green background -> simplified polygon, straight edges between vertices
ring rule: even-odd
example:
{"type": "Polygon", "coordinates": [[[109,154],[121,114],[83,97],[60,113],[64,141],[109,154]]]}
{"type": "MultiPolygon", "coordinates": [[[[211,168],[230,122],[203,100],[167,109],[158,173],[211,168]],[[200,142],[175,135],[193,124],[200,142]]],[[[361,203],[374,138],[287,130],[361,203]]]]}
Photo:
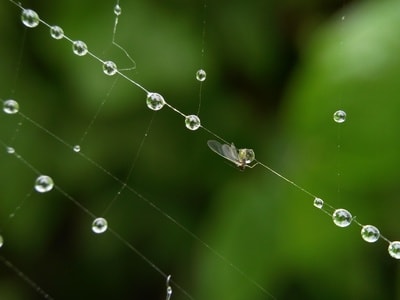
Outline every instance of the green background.
{"type": "MultiPolygon", "coordinates": [[[[97,216],[105,214],[111,228],[197,300],[231,299],[400,299],[399,262],[388,255],[386,242],[366,243],[360,238],[360,227],[353,224],[348,228],[336,227],[329,216],[313,207],[311,197],[260,166],[242,172],[208,149],[206,141],[215,137],[204,130],[190,131],[184,127],[184,118],[166,107],[155,113],[146,108],[144,92],[124,79],[104,75],[99,62],[88,56],[75,56],[67,40],[53,40],[44,24],[32,29],[24,28],[20,21],[20,8],[5,0],[0,3],[0,99],[17,99],[23,114],[45,128],[47,132],[20,115],[0,114],[0,139],[3,144],[12,145],[20,156],[41,173],[51,176],[58,187],[97,216]],[[66,145],[81,144],[83,158],[66,145]],[[114,176],[131,187],[121,191],[121,184],[114,176]],[[108,173],[104,172],[90,161],[98,162],[108,173]],[[184,230],[168,217],[184,226],[184,230]]],[[[116,39],[135,60],[136,69],[125,73],[148,90],[161,93],[169,103],[185,114],[197,114],[200,86],[194,77],[199,67],[207,70],[207,80],[202,84],[200,117],[203,126],[240,148],[253,148],[257,159],[335,207],[349,209],[361,224],[375,224],[389,240],[399,240],[399,145],[400,5],[398,1],[223,1],[213,2],[169,1],[123,1],[116,39]],[[340,125],[333,122],[332,115],[338,108],[347,111],[347,121],[340,125]]],[[[57,189],[44,195],[34,192],[35,171],[2,149],[0,156],[0,230],[5,242],[0,253],[7,262],[0,265],[0,299],[44,299],[23,277],[28,277],[55,299],[165,299],[165,278],[138,255],[109,232],[99,236],[90,232],[93,219],[57,189]],[[17,268],[26,275],[18,275],[17,268]]],[[[130,66],[130,61],[111,43],[114,20],[112,1],[25,2],[21,5],[34,9],[45,22],[61,26],[70,39],[86,41],[90,51],[103,60],[114,60],[121,68],[130,66]]],[[[173,299],[190,299],[173,284],[173,299]]]]}

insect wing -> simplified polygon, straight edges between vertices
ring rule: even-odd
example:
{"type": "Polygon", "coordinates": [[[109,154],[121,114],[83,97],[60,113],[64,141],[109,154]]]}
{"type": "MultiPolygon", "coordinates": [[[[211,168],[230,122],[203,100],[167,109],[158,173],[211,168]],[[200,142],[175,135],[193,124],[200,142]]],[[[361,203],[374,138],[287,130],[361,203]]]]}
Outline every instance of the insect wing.
{"type": "Polygon", "coordinates": [[[238,154],[235,146],[233,145],[222,144],[217,141],[213,140],[209,140],[207,143],[209,147],[212,151],[234,163],[237,165],[241,164],[240,163],[238,158],[238,154]]]}

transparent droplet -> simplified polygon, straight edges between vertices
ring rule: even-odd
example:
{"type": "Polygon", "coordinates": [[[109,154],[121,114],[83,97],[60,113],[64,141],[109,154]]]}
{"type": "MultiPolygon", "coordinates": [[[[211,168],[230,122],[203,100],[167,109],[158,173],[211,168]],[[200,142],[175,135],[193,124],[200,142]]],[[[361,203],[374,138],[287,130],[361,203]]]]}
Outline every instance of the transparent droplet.
{"type": "Polygon", "coordinates": [[[239,161],[246,164],[250,164],[255,158],[255,154],[253,150],[251,149],[239,149],[238,152],[238,157],[239,161]]]}
{"type": "Polygon", "coordinates": [[[3,111],[8,114],[16,114],[19,110],[19,105],[17,101],[10,99],[9,99],[3,102],[3,111]]]}
{"type": "Polygon", "coordinates": [[[380,235],[379,229],[372,225],[366,225],[362,227],[361,234],[362,238],[367,242],[371,243],[375,242],[379,239],[380,235]]]}
{"type": "Polygon", "coordinates": [[[346,118],[346,114],[343,110],[339,110],[334,113],[333,118],[336,123],[341,123],[345,122],[346,118]]]}
{"type": "Polygon", "coordinates": [[[201,123],[199,117],[195,115],[187,115],[185,119],[185,124],[188,129],[193,130],[193,131],[198,129],[201,125],[201,123]]]}
{"type": "Polygon", "coordinates": [[[103,218],[99,217],[94,220],[92,224],[92,231],[97,234],[99,234],[103,233],[107,230],[108,226],[107,220],[103,218]]]}
{"type": "Polygon", "coordinates": [[[114,7],[114,13],[117,17],[118,16],[120,15],[122,11],[120,6],[118,5],[120,4],[116,4],[114,7]]]}
{"type": "Polygon", "coordinates": [[[35,182],[35,186],[34,187],[37,192],[42,193],[48,192],[52,190],[54,186],[54,182],[53,182],[52,178],[46,175],[42,175],[38,177],[35,182]]]}
{"type": "Polygon", "coordinates": [[[14,154],[15,153],[15,149],[12,147],[7,147],[6,150],[8,154],[14,154]]]}
{"type": "Polygon", "coordinates": [[[196,73],[196,79],[201,82],[205,81],[206,79],[206,73],[203,69],[199,69],[196,73]]]}
{"type": "Polygon", "coordinates": [[[40,21],[40,19],[37,13],[34,11],[30,9],[23,9],[22,12],[21,17],[22,23],[26,26],[30,28],[33,28],[39,25],[40,21]]]}
{"type": "Polygon", "coordinates": [[[169,286],[167,288],[166,294],[167,292],[166,299],[166,300],[170,300],[170,299],[172,295],[172,291],[173,293],[172,288],[173,287],[169,286]]]}
{"type": "Polygon", "coordinates": [[[319,198],[315,198],[314,201],[314,206],[320,209],[323,207],[324,203],[324,202],[323,200],[319,198]]]}
{"type": "Polygon", "coordinates": [[[111,61],[105,61],[103,64],[103,72],[107,75],[111,76],[116,74],[117,72],[117,67],[115,63],[111,61]]]}
{"type": "Polygon", "coordinates": [[[60,27],[55,25],[50,28],[50,33],[51,37],[58,40],[63,38],[64,36],[64,32],[62,28],[60,27]]]}
{"type": "Polygon", "coordinates": [[[87,54],[88,50],[87,45],[82,41],[74,41],[73,44],[73,50],[74,54],[75,54],[79,56],[83,56],[87,54]]]}
{"type": "Polygon", "coordinates": [[[388,251],[391,256],[396,259],[400,259],[400,241],[394,241],[389,244],[388,251]]]}
{"type": "Polygon", "coordinates": [[[2,236],[0,234],[0,248],[3,246],[4,242],[4,240],[2,236]]]}
{"type": "Polygon", "coordinates": [[[151,92],[147,94],[146,103],[149,108],[155,111],[159,110],[165,105],[165,101],[164,98],[160,94],[151,92]]]}
{"type": "Polygon", "coordinates": [[[74,145],[73,147],[73,151],[76,152],[80,152],[81,148],[80,149],[80,145],[74,145]]]}
{"type": "Polygon", "coordinates": [[[334,224],[340,227],[346,227],[350,225],[352,221],[352,216],[350,212],[345,209],[336,209],[332,216],[334,224]]]}

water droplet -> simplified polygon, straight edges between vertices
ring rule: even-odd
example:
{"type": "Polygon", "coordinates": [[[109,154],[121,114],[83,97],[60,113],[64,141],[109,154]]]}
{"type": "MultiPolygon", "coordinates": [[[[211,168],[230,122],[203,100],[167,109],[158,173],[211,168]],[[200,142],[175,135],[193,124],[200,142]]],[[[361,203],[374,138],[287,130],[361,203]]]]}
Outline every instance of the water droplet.
{"type": "Polygon", "coordinates": [[[244,148],[245,149],[239,149],[238,152],[238,160],[243,163],[248,164],[250,164],[255,158],[255,154],[253,150],[252,149],[248,149],[244,148]]]}
{"type": "Polygon", "coordinates": [[[15,149],[12,147],[7,147],[6,149],[7,153],[12,154],[16,153],[15,152],[15,149]]]}
{"type": "Polygon", "coordinates": [[[350,212],[345,209],[336,209],[332,216],[334,224],[340,227],[346,227],[350,225],[352,221],[352,216],[350,212]]]}
{"type": "Polygon", "coordinates": [[[118,5],[120,4],[116,4],[114,7],[114,13],[117,17],[118,16],[120,15],[122,11],[120,6],[118,5]]]}
{"type": "Polygon", "coordinates": [[[92,231],[97,234],[99,234],[103,233],[107,230],[108,226],[107,220],[103,218],[99,217],[94,220],[92,224],[92,231]]]}
{"type": "Polygon", "coordinates": [[[394,241],[389,244],[388,251],[391,256],[396,259],[400,259],[400,241],[394,241]]]}
{"type": "Polygon", "coordinates": [[[42,175],[38,177],[35,182],[35,190],[40,193],[43,193],[48,192],[52,190],[54,186],[54,182],[53,182],[52,178],[46,175],[42,175]]]}
{"type": "Polygon", "coordinates": [[[206,79],[206,73],[203,69],[199,69],[196,73],[196,79],[201,82],[205,81],[206,79]]]}
{"type": "Polygon", "coordinates": [[[198,129],[201,125],[199,117],[195,115],[187,115],[185,119],[185,124],[188,129],[193,130],[193,131],[198,129]]]}
{"type": "Polygon", "coordinates": [[[339,110],[334,113],[333,118],[336,123],[341,123],[345,122],[346,118],[346,114],[343,110],[339,110]]]}
{"type": "Polygon", "coordinates": [[[3,102],[3,111],[8,114],[16,114],[19,110],[19,105],[17,101],[10,99],[3,102]]]}
{"type": "Polygon", "coordinates": [[[371,225],[366,225],[362,227],[361,234],[362,238],[367,242],[371,243],[375,242],[379,239],[380,235],[380,233],[378,229],[375,226],[371,225]]]}
{"type": "Polygon", "coordinates": [[[73,147],[73,151],[76,152],[80,152],[81,148],[80,149],[80,145],[74,145],[73,147]]]}
{"type": "Polygon", "coordinates": [[[323,200],[319,198],[315,198],[314,201],[314,206],[320,209],[323,207],[324,203],[324,202],[323,200]]]}
{"type": "Polygon", "coordinates": [[[74,54],[75,54],[79,56],[83,56],[87,54],[88,50],[87,45],[82,41],[74,41],[73,44],[73,50],[74,54]]]}
{"type": "Polygon", "coordinates": [[[37,13],[34,11],[30,9],[23,9],[22,12],[21,17],[22,23],[26,26],[30,28],[33,28],[39,25],[40,21],[40,19],[37,13]]]}
{"type": "Polygon", "coordinates": [[[165,101],[164,98],[160,94],[151,92],[147,94],[146,103],[149,108],[155,111],[159,110],[165,105],[165,101]]]}
{"type": "Polygon", "coordinates": [[[60,27],[55,25],[50,28],[50,33],[51,37],[58,40],[63,38],[64,36],[64,32],[62,28],[60,27]]]}
{"type": "Polygon", "coordinates": [[[0,234],[0,248],[3,246],[4,242],[4,240],[2,236],[0,234]]]}
{"type": "Polygon", "coordinates": [[[103,64],[103,72],[107,75],[111,76],[116,74],[117,72],[117,67],[115,63],[111,61],[105,61],[103,64]]]}

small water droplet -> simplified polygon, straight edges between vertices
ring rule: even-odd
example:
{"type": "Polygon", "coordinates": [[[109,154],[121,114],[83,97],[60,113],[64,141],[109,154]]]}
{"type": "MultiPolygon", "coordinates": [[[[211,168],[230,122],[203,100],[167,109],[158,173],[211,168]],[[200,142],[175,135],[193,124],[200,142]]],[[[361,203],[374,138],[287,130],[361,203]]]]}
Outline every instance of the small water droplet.
{"type": "Polygon", "coordinates": [[[339,110],[337,111],[333,114],[333,118],[336,123],[341,123],[345,122],[346,118],[346,114],[343,110],[339,110]]]}
{"type": "Polygon", "coordinates": [[[199,69],[196,73],[196,79],[201,82],[205,81],[206,79],[206,73],[203,69],[199,69]]]}
{"type": "Polygon", "coordinates": [[[199,117],[195,115],[187,115],[185,119],[185,124],[188,129],[193,130],[193,131],[198,129],[201,125],[201,123],[199,117]]]}
{"type": "Polygon", "coordinates": [[[21,17],[22,23],[26,26],[30,28],[33,28],[39,25],[40,21],[40,19],[37,13],[34,11],[30,9],[23,9],[22,12],[21,17]]]}
{"type": "Polygon", "coordinates": [[[42,193],[48,192],[52,190],[54,186],[54,182],[53,182],[52,178],[46,175],[41,175],[36,179],[35,184],[35,186],[34,187],[37,192],[42,193]]]}
{"type": "Polygon", "coordinates": [[[118,5],[120,4],[116,4],[114,7],[114,13],[117,17],[118,16],[120,15],[122,11],[120,6],[118,5]]]}
{"type": "Polygon", "coordinates": [[[74,41],[73,44],[73,50],[74,54],[78,55],[79,56],[83,56],[87,54],[88,53],[88,49],[86,44],[82,41],[74,41]]]}
{"type": "Polygon", "coordinates": [[[7,147],[6,150],[8,154],[14,154],[15,153],[15,149],[12,147],[7,147]]]}
{"type": "Polygon", "coordinates": [[[19,106],[18,102],[12,99],[8,99],[3,102],[3,111],[8,114],[16,114],[19,110],[19,106]]]}
{"type": "Polygon", "coordinates": [[[366,225],[362,227],[361,234],[362,238],[367,242],[371,243],[375,242],[379,239],[380,235],[379,229],[372,225],[366,225]]]}
{"type": "Polygon", "coordinates": [[[165,104],[165,100],[164,99],[160,94],[151,92],[147,94],[146,103],[149,109],[156,111],[162,109],[162,108],[165,104]]]}
{"type": "Polygon", "coordinates": [[[103,233],[107,230],[108,226],[107,220],[103,218],[99,217],[94,220],[92,224],[92,231],[97,234],[99,234],[103,233]]]}
{"type": "Polygon", "coordinates": [[[352,221],[352,216],[350,212],[345,209],[336,209],[332,216],[334,224],[340,227],[346,227],[350,225],[352,221]]]}
{"type": "Polygon", "coordinates": [[[73,151],[76,152],[80,152],[81,148],[80,149],[80,145],[74,145],[73,147],[73,151]]]}
{"type": "Polygon", "coordinates": [[[111,61],[105,61],[103,64],[103,72],[107,75],[111,76],[116,74],[117,72],[117,67],[115,63],[111,61]]]}
{"type": "Polygon", "coordinates": [[[388,251],[391,256],[396,259],[400,259],[400,241],[394,241],[389,244],[388,251]]]}
{"type": "Polygon", "coordinates": [[[313,204],[314,206],[320,209],[323,207],[324,203],[324,201],[323,200],[319,198],[315,198],[313,204]]]}
{"type": "Polygon", "coordinates": [[[58,40],[63,38],[64,36],[64,32],[62,28],[58,26],[54,25],[56,26],[51,26],[50,31],[50,33],[51,37],[58,40]]]}
{"type": "Polygon", "coordinates": [[[0,248],[3,246],[4,242],[4,240],[2,236],[0,234],[0,248]]]}

